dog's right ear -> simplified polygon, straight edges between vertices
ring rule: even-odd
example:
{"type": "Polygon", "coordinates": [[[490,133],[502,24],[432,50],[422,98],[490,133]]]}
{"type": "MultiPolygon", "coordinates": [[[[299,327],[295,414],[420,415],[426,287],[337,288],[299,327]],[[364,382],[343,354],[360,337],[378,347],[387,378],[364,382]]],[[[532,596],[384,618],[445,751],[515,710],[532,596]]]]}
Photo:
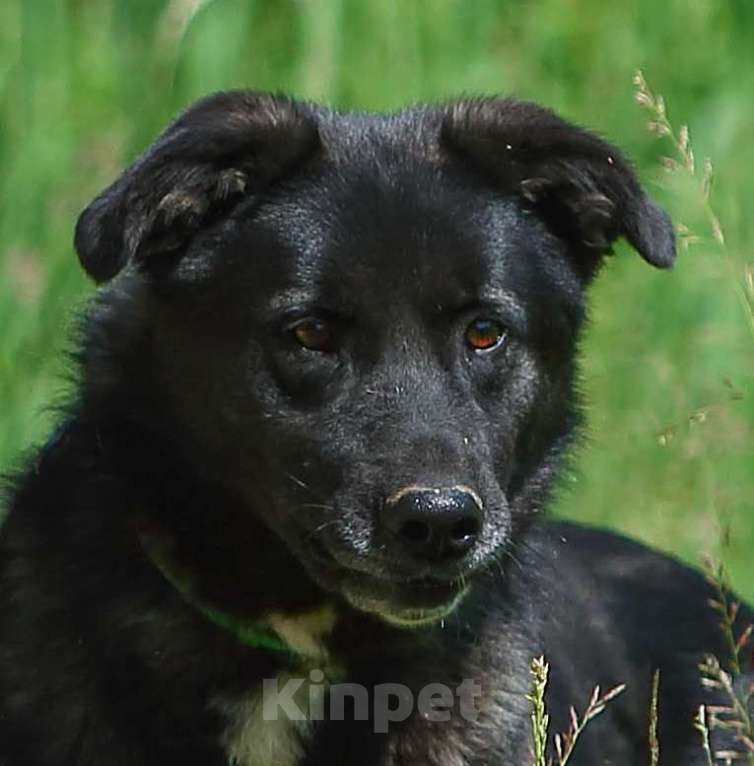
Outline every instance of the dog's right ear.
{"type": "Polygon", "coordinates": [[[83,267],[96,282],[111,279],[132,261],[147,269],[157,258],[161,262],[183,248],[197,231],[226,214],[244,196],[252,195],[277,180],[316,152],[320,142],[316,124],[295,101],[288,98],[245,91],[217,93],[199,101],[180,116],[141,157],[83,211],[76,226],[75,246],[83,267]]]}

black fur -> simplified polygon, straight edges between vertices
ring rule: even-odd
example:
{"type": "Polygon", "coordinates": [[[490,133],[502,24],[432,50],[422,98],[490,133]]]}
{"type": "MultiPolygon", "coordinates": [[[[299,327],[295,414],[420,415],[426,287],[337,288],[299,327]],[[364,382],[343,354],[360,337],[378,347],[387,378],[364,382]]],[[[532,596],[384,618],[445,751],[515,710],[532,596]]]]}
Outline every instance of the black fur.
{"type": "Polygon", "coordinates": [[[671,221],[643,193],[629,165],[614,147],[533,104],[501,99],[467,100],[387,115],[340,113],[282,97],[243,92],[212,95],[186,111],[139,160],[82,212],[75,242],[83,267],[101,286],[82,322],[80,389],[60,427],[18,479],[0,541],[0,762],[4,766],[227,764],[228,709],[281,672],[304,672],[295,658],[243,645],[181,596],[146,554],[143,541],[153,535],[170,545],[175,566],[192,574],[197,599],[231,615],[262,622],[274,613],[294,618],[324,606],[335,612],[333,629],[323,636],[327,660],[350,683],[401,683],[416,691],[432,682],[481,684],[478,719],[432,722],[418,715],[377,734],[371,720],[316,723],[300,742],[300,764],[530,764],[529,660],[544,652],[552,666],[548,695],[554,730],[566,729],[568,705],[585,703],[594,684],[629,686],[585,732],[572,764],[647,764],[646,731],[651,673],[661,669],[660,729],[665,766],[704,762],[690,719],[704,698],[696,665],[705,651],[726,654],[703,578],[674,561],[611,534],[536,520],[579,421],[574,389],[574,352],[584,315],[584,291],[616,238],[625,237],[648,263],[668,268],[675,256],[671,221]],[[414,485],[470,487],[482,500],[485,514],[475,547],[460,560],[424,563],[402,549],[380,524],[386,497],[414,485]],[[326,353],[300,347],[290,328],[311,315],[329,324],[335,349],[326,353]],[[484,353],[470,349],[463,334],[476,317],[495,319],[507,332],[499,347],[484,353]],[[458,608],[434,624],[407,630],[390,621],[452,600],[466,582],[471,588],[458,608]]]}

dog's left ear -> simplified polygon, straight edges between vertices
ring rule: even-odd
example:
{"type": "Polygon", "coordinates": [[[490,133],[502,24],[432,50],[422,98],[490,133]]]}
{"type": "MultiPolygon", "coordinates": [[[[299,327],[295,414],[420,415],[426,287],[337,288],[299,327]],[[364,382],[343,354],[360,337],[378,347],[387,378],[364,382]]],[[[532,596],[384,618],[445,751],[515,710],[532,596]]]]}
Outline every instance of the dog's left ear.
{"type": "Polygon", "coordinates": [[[670,268],[675,260],[675,237],[670,217],[649,199],[641,187],[631,166],[618,150],[588,131],[570,124],[549,110],[529,102],[491,98],[459,101],[448,106],[441,129],[441,141],[453,154],[460,154],[490,178],[501,191],[515,194],[537,210],[559,234],[571,240],[584,251],[600,256],[610,251],[612,243],[622,235],[646,261],[659,268],[670,268]]]}

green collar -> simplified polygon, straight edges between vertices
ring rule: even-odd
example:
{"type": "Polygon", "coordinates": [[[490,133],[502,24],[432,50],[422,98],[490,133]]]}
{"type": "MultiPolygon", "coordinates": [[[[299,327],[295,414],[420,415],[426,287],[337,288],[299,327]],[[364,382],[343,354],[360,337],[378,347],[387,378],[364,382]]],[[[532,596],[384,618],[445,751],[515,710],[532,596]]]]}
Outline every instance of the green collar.
{"type": "Polygon", "coordinates": [[[256,622],[244,620],[208,605],[195,595],[191,573],[180,570],[170,552],[171,543],[151,533],[142,532],[139,537],[142,547],[152,562],[164,577],[175,589],[185,601],[199,612],[209,621],[234,635],[239,642],[253,649],[283,653],[291,657],[296,655],[295,650],[274,632],[261,626],[256,622]]]}

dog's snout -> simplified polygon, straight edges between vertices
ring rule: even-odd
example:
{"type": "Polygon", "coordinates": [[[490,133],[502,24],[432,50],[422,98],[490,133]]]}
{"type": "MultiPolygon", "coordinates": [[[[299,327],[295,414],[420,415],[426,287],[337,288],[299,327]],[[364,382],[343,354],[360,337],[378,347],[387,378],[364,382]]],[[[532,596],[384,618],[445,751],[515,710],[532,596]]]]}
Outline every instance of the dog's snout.
{"type": "Polygon", "coordinates": [[[475,493],[464,487],[438,488],[411,487],[398,492],[386,501],[382,514],[382,523],[394,538],[398,539],[411,556],[426,560],[441,561],[459,558],[471,550],[476,543],[482,527],[482,511],[481,502],[475,493]]]}

